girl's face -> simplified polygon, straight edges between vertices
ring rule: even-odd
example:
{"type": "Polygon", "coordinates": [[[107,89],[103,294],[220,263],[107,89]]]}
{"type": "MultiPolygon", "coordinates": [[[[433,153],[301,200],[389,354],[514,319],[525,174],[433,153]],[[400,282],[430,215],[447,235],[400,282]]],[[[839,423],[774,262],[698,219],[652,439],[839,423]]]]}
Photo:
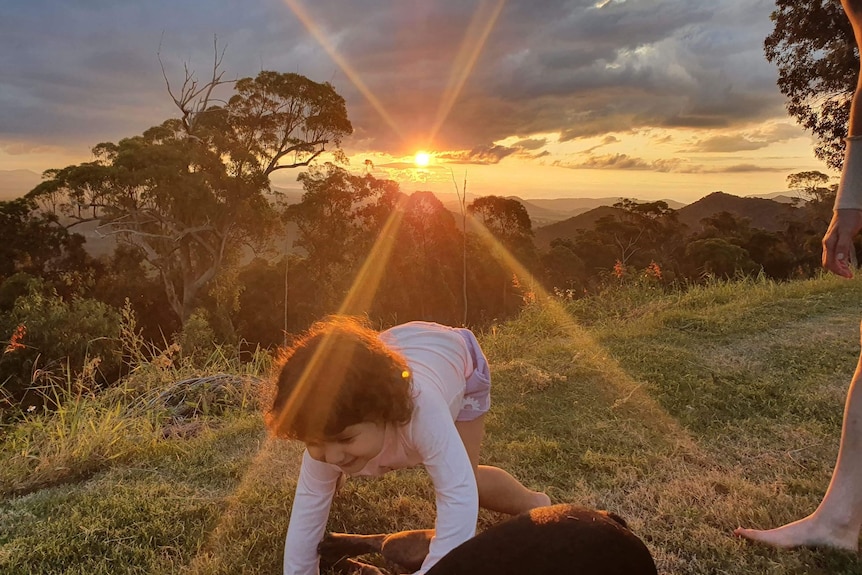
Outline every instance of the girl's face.
{"type": "Polygon", "coordinates": [[[385,424],[376,422],[361,422],[347,427],[334,437],[317,440],[309,440],[305,442],[309,455],[316,460],[335,465],[348,474],[355,473],[364,468],[367,463],[381,452],[384,441],[385,424]]]}

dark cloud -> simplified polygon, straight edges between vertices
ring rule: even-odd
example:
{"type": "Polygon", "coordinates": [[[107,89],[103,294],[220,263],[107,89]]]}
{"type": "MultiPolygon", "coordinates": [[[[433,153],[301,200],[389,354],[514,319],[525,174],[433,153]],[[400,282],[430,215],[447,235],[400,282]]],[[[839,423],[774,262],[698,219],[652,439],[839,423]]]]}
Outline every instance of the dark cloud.
{"type": "Polygon", "coordinates": [[[547,138],[539,138],[535,139],[527,139],[521,140],[513,144],[513,147],[518,148],[525,150],[535,150],[540,149],[545,146],[548,142],[547,138]]]}
{"type": "Polygon", "coordinates": [[[571,169],[650,171],[664,173],[699,174],[762,172],[782,172],[787,171],[787,167],[774,167],[760,166],[753,164],[740,164],[719,167],[696,164],[689,161],[676,158],[655,160],[651,161],[625,154],[619,153],[597,156],[590,155],[583,161],[566,161],[560,160],[552,162],[553,166],[571,169]]]}
{"type": "Polygon", "coordinates": [[[648,170],[652,169],[652,164],[642,159],[625,154],[618,153],[600,156],[591,156],[582,162],[578,163],[554,162],[553,165],[561,167],[576,169],[604,169],[627,170],[648,170]]]}
{"type": "MultiPolygon", "coordinates": [[[[376,0],[261,0],[249,4],[217,0],[114,2],[31,0],[5,4],[0,24],[0,142],[51,144],[83,139],[91,144],[132,135],[175,114],[165,88],[156,52],[160,50],[169,79],[181,83],[184,62],[203,78],[211,72],[214,35],[225,52],[224,68],[228,77],[251,76],[264,69],[301,73],[319,81],[330,81],[346,98],[356,135],[345,143],[352,151],[375,150],[406,153],[425,146],[438,150],[465,150],[459,161],[492,163],[511,154],[541,151],[543,144],[536,134],[558,133],[563,141],[646,127],[738,128],[783,114],[783,99],[775,87],[776,71],[762,56],[762,41],[771,29],[772,0],[612,0],[599,7],[595,0],[494,0],[478,3],[449,0],[395,3],[376,0]],[[344,71],[290,9],[292,1],[304,7],[313,24],[351,68],[344,71]],[[374,94],[396,127],[389,126],[357,88],[357,77],[374,94]],[[514,137],[522,141],[510,148],[495,149],[486,143],[514,137]],[[489,22],[494,22],[480,51],[478,40],[489,22]]],[[[707,151],[723,142],[706,140],[692,146],[707,151]]],[[[749,145],[770,141],[767,137],[746,136],[749,145]]]]}
{"type": "Polygon", "coordinates": [[[787,167],[771,167],[759,166],[751,164],[738,164],[714,171],[721,173],[735,173],[758,172],[787,172],[787,167]]]}
{"type": "Polygon", "coordinates": [[[450,152],[439,154],[437,157],[452,163],[465,164],[497,164],[504,158],[519,152],[519,148],[494,145],[488,145],[475,148],[469,151],[457,152],[450,152]]]}
{"type": "Polygon", "coordinates": [[[601,143],[588,149],[583,152],[583,154],[591,154],[596,150],[607,145],[620,142],[618,138],[612,135],[609,135],[602,139],[601,143]]]}
{"type": "Polygon", "coordinates": [[[804,135],[800,127],[787,124],[779,124],[766,129],[757,130],[749,133],[740,133],[732,135],[720,135],[707,138],[697,142],[691,147],[681,150],[685,152],[697,152],[718,153],[748,151],[765,148],[772,144],[784,142],[804,135]]]}

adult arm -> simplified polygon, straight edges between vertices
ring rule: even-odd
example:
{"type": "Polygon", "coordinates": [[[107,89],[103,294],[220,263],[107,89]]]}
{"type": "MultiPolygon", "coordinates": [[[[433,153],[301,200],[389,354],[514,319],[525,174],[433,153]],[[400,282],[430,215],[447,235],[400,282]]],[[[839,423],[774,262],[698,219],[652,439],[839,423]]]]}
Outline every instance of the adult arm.
{"type": "Polygon", "coordinates": [[[319,557],[316,548],[323,537],[335,488],[341,473],[337,467],[312,459],[306,450],[303,455],[302,464],[296,488],[285,544],[283,570],[283,575],[319,575],[319,557]]]}
{"type": "MultiPolygon", "coordinates": [[[[862,84],[862,73],[857,80],[857,86],[852,99],[842,174],[835,203],[832,220],[822,242],[823,246],[822,263],[825,268],[842,277],[852,277],[851,256],[854,252],[853,238],[862,228],[862,105],[860,91],[862,84]]],[[[842,0],[842,5],[853,29],[857,45],[862,47],[862,0],[842,0]]]]}

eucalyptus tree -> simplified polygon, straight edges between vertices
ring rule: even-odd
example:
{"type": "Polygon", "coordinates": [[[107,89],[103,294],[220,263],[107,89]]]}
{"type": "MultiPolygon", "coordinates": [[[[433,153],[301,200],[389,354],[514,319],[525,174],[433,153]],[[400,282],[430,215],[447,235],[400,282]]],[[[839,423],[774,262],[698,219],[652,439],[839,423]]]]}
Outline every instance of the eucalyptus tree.
{"type": "Polygon", "coordinates": [[[32,199],[27,197],[0,202],[0,283],[14,274],[21,272],[43,277],[55,272],[71,270],[85,265],[86,255],[82,247],[84,240],[83,236],[71,233],[59,223],[55,215],[42,212],[37,209],[37,203],[32,199]]]}
{"type": "Polygon", "coordinates": [[[111,234],[140,251],[160,275],[172,310],[184,324],[203,291],[228,260],[246,244],[262,246],[281,225],[268,197],[271,176],[275,171],[308,166],[327,150],[339,156],[341,139],[352,132],[344,100],[329,83],[318,83],[297,74],[263,71],[253,78],[242,78],[233,84],[233,95],[225,102],[214,98],[224,83],[217,58],[211,79],[201,86],[189,72],[179,90],[168,89],[181,117],[169,119],[137,136],[94,146],[94,161],[46,172],[47,179],[29,194],[76,222],[99,219],[103,234],[111,234]]]}
{"type": "Polygon", "coordinates": [[[470,311],[474,321],[482,321],[483,316],[490,318],[508,315],[520,309],[520,297],[531,291],[530,286],[521,283],[532,279],[517,276],[501,247],[528,270],[534,273],[539,271],[539,262],[533,240],[532,224],[528,212],[522,203],[514,199],[491,195],[477,198],[467,206],[467,210],[474,218],[482,223],[498,242],[499,246],[489,246],[483,238],[470,237],[468,247],[475,257],[471,257],[469,288],[471,292],[470,300],[476,303],[479,309],[470,311]],[[488,254],[496,256],[489,259],[488,254]]]}
{"type": "Polygon", "coordinates": [[[833,168],[840,168],[843,158],[843,139],[846,135],[852,94],[856,87],[859,64],[859,53],[851,27],[838,0],[776,0],[776,7],[770,16],[775,26],[772,32],[764,41],[765,58],[779,66],[778,88],[788,99],[786,104],[789,114],[818,139],[814,154],[833,168]]]}
{"type": "Polygon", "coordinates": [[[461,296],[462,281],[463,236],[455,221],[454,216],[432,192],[416,191],[399,205],[402,215],[396,234],[393,250],[375,302],[375,313],[383,317],[397,317],[400,322],[415,319],[434,321],[454,325],[459,324],[464,316],[461,296]]]}
{"type": "MultiPolygon", "coordinates": [[[[299,260],[294,262],[293,281],[305,287],[298,286],[305,302],[305,310],[301,313],[314,317],[335,311],[347,293],[376,240],[403,195],[395,181],[376,178],[370,174],[358,175],[332,163],[314,166],[298,177],[305,191],[299,203],[288,206],[284,216],[297,226],[298,237],[294,244],[303,254],[299,260]]],[[[381,258],[380,265],[386,264],[381,258]]]]}

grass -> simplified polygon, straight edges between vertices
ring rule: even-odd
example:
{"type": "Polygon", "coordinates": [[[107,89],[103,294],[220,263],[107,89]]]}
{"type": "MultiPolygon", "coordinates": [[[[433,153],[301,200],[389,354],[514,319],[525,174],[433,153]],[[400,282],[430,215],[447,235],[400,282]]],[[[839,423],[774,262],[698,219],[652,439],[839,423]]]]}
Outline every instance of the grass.
{"type": "MultiPolygon", "coordinates": [[[[859,352],[859,321],[862,316],[862,281],[825,278],[781,284],[764,281],[719,282],[679,293],[625,287],[599,297],[567,303],[563,317],[551,306],[532,305],[516,320],[478,334],[494,372],[493,406],[488,420],[484,459],[507,469],[530,486],[547,490],[553,500],[578,502],[619,512],[648,544],[663,574],[862,574],[856,555],[824,550],[779,551],[737,539],[730,534],[737,525],[771,528],[814,510],[827,485],[837,451],[844,395],[859,352]]],[[[124,386],[111,393],[81,397],[56,415],[34,415],[5,431],[0,451],[0,573],[154,573],[158,574],[277,573],[300,455],[300,445],[268,440],[247,389],[203,388],[201,376],[241,368],[219,359],[195,371],[160,360],[141,364],[124,386]],[[165,433],[172,426],[190,425],[190,433],[165,433]],[[172,391],[177,381],[198,382],[172,391]]],[[[330,529],[373,533],[433,525],[433,493],[425,473],[408,469],[372,480],[350,480],[333,504],[330,529]]],[[[480,529],[501,519],[493,513],[481,512],[480,529]]],[[[243,368],[243,376],[263,374],[264,362],[243,368]]]]}

